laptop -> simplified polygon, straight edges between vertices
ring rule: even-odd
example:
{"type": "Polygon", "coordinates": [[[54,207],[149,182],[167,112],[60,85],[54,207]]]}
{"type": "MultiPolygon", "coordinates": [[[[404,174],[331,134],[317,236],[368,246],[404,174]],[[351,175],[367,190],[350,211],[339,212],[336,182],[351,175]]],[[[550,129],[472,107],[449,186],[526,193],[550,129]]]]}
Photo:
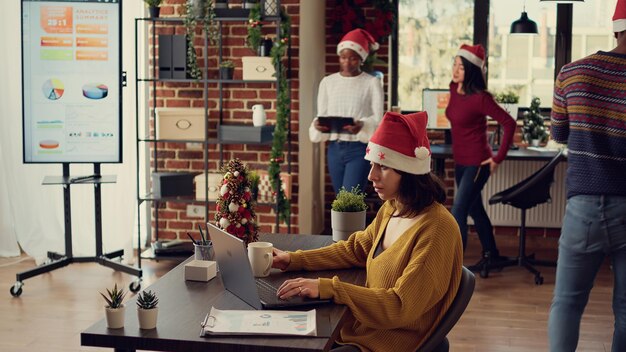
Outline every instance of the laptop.
{"type": "Polygon", "coordinates": [[[224,286],[230,292],[251,306],[256,309],[286,309],[330,303],[330,300],[314,299],[296,296],[284,301],[276,296],[277,289],[286,279],[298,277],[318,278],[320,274],[313,272],[296,272],[291,278],[286,275],[271,275],[265,278],[255,278],[248,258],[246,246],[242,240],[207,222],[207,227],[214,249],[216,259],[224,286]]]}

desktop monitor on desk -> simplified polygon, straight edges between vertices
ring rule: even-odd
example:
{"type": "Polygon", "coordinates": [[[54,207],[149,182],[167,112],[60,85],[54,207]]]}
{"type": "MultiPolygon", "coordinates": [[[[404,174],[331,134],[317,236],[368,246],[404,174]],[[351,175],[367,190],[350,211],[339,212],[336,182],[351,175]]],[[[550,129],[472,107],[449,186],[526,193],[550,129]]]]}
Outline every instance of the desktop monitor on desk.
{"type": "Polygon", "coordinates": [[[427,128],[430,129],[445,130],[445,144],[451,144],[450,129],[450,123],[446,116],[445,112],[450,98],[450,94],[448,89],[431,89],[427,88],[422,91],[422,105],[423,109],[428,115],[428,123],[427,128]]]}

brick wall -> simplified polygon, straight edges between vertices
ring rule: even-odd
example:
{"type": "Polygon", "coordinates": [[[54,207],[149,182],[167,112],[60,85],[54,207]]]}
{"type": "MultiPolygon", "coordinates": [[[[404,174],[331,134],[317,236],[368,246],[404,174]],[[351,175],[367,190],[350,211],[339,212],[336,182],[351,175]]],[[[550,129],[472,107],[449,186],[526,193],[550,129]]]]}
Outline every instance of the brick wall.
{"type": "MultiPolygon", "coordinates": [[[[267,114],[268,123],[274,123],[276,112],[276,84],[267,83],[223,84],[223,123],[252,123],[252,105],[263,104],[267,114]]],[[[292,139],[291,170],[293,182],[291,204],[291,232],[298,233],[298,155],[297,142],[298,120],[298,56],[299,0],[282,0],[281,4],[285,7],[292,20],[291,57],[292,74],[291,87],[291,121],[292,139]]],[[[172,143],[158,143],[158,167],[160,171],[184,171],[201,173],[204,166],[204,154],[199,144],[172,143]]],[[[187,230],[198,238],[197,225],[204,223],[204,218],[190,218],[186,216],[187,203],[168,202],[159,204],[158,213],[159,239],[187,239],[186,234],[187,230]]],[[[202,83],[170,83],[158,82],[156,97],[150,92],[149,106],[166,107],[204,107],[203,87],[202,83]]],[[[222,54],[224,60],[233,60],[236,64],[234,79],[242,79],[242,56],[252,56],[256,54],[244,45],[247,34],[247,22],[222,22],[223,44],[222,54]]],[[[268,169],[271,146],[234,144],[223,146],[223,160],[227,161],[233,158],[239,158],[252,169],[268,169]]],[[[194,43],[200,68],[208,61],[208,78],[218,78],[218,52],[216,46],[211,46],[204,52],[202,28],[198,27],[194,43]]],[[[287,232],[287,224],[281,224],[277,230],[275,226],[275,214],[271,205],[257,205],[256,210],[261,232],[287,232]]],[[[209,138],[217,138],[216,128],[219,117],[217,83],[208,85],[209,131],[209,138]]],[[[161,17],[181,17],[183,0],[165,0],[161,6],[161,17]]],[[[156,28],[151,28],[150,34],[186,34],[184,25],[159,24],[156,28]]],[[[219,171],[219,150],[217,145],[209,145],[207,150],[209,161],[208,170],[214,172],[219,171]]],[[[263,32],[272,38],[276,37],[276,25],[269,22],[263,22],[263,32]]],[[[209,221],[213,221],[214,213],[214,205],[209,205],[209,221]]],[[[286,161],[282,171],[287,171],[286,161]]],[[[151,130],[155,128],[151,120],[151,130]]],[[[150,60],[150,65],[154,64],[154,60],[150,60]]],[[[154,159],[150,159],[154,167],[154,159]]],[[[287,59],[282,63],[287,64],[287,59]]]]}

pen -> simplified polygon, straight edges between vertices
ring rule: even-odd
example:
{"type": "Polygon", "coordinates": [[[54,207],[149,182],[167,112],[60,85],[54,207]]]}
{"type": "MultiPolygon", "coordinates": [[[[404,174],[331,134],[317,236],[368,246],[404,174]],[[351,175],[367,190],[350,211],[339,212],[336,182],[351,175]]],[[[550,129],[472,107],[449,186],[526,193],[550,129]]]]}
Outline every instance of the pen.
{"type": "Polygon", "coordinates": [[[187,235],[191,240],[193,244],[198,245],[198,244],[194,239],[189,233],[188,231],[187,234],[187,235]]]}
{"type": "Polygon", "coordinates": [[[78,177],[70,178],[70,183],[78,182],[87,180],[92,179],[92,178],[97,179],[101,177],[100,175],[89,175],[85,176],[82,176],[78,177]]]}
{"type": "Polygon", "coordinates": [[[198,224],[198,228],[200,232],[202,240],[202,245],[206,245],[206,241],[205,238],[202,228],[200,224],[198,224]]]}

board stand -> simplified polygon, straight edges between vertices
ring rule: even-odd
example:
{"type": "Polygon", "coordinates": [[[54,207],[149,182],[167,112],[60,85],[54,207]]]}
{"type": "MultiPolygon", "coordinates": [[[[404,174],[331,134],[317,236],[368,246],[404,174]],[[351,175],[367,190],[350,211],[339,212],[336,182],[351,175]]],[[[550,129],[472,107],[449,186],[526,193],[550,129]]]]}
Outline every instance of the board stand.
{"type": "Polygon", "coordinates": [[[94,175],[70,178],[69,173],[69,163],[63,163],[63,176],[45,176],[42,185],[63,185],[64,211],[65,255],[54,252],[47,252],[48,260],[43,264],[35,268],[16,274],[16,283],[11,287],[10,292],[12,296],[17,297],[21,295],[24,280],[74,263],[95,262],[101,265],[136,276],[136,280],[129,285],[129,289],[133,292],[138,292],[141,286],[142,268],[121,264],[121,259],[124,250],[118,250],[108,253],[103,253],[102,244],[101,186],[101,184],[116,183],[116,176],[101,176],[100,171],[100,163],[94,163],[94,175]],[[72,240],[70,190],[71,186],[77,184],[93,184],[94,188],[96,253],[94,257],[75,257],[72,253],[72,240]],[[120,260],[112,260],[118,258],[120,260]]]}

